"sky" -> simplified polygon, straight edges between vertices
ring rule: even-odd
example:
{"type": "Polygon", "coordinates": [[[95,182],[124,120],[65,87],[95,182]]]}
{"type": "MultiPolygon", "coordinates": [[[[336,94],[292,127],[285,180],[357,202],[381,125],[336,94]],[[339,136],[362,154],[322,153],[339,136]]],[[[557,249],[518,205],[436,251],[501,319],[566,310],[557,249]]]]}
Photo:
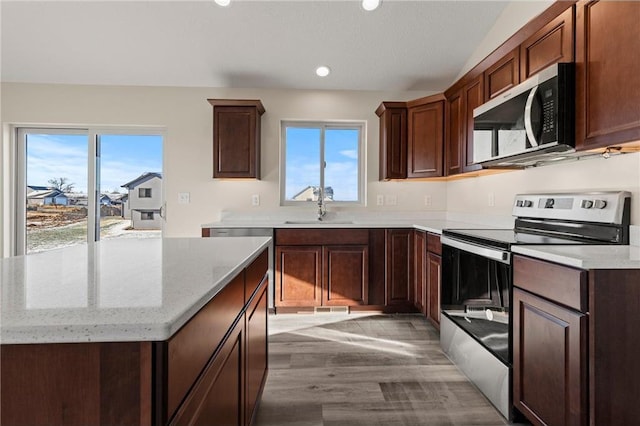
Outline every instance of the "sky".
{"type": "MultiPolygon", "coordinates": [[[[358,129],[325,129],[325,187],[332,187],[335,201],[358,201],[358,129]]],[[[321,132],[319,128],[312,128],[288,127],[286,131],[286,169],[285,173],[286,189],[286,199],[291,200],[293,196],[308,186],[320,186],[320,161],[321,132]]]]}
{"type": "MultiPolygon", "coordinates": [[[[34,134],[27,134],[27,185],[50,186],[48,180],[53,179],[66,178],[68,183],[74,183],[74,192],[87,192],[88,148],[89,136],[72,134],[34,134]]],[[[162,172],[162,136],[154,135],[112,135],[102,134],[100,138],[100,147],[101,192],[111,192],[115,190],[123,193],[127,190],[120,186],[147,172],[162,172]]]]}

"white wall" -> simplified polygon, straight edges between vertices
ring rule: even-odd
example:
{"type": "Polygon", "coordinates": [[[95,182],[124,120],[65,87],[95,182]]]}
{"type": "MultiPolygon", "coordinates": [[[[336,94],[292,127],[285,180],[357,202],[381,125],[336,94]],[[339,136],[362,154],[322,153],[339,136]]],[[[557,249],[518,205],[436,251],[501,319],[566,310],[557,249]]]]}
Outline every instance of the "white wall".
{"type": "MultiPolygon", "coordinates": [[[[280,120],[288,119],[339,120],[367,120],[367,195],[369,203],[365,211],[395,211],[444,210],[446,206],[446,182],[378,182],[379,124],[375,111],[381,101],[413,99],[430,94],[422,92],[399,92],[317,91],[196,88],[140,87],[16,84],[4,83],[2,87],[2,123],[6,125],[13,123],[163,126],[167,130],[164,151],[163,184],[167,202],[166,236],[199,236],[201,224],[218,220],[222,210],[260,212],[300,208],[293,207],[279,208],[279,164],[280,120]],[[212,180],[212,108],[206,98],[261,99],[266,109],[262,119],[262,180],[212,180]],[[377,207],[375,201],[378,194],[384,195],[393,194],[397,195],[397,206],[377,207]],[[191,204],[177,204],[178,192],[190,192],[191,204]],[[260,194],[260,207],[251,207],[251,194],[260,194]],[[424,195],[432,195],[431,207],[424,207],[424,195]]],[[[6,204],[9,195],[5,189],[0,200],[6,204]]],[[[305,208],[311,217],[315,210],[309,206],[305,208]]],[[[5,137],[3,143],[6,148],[8,143],[5,137]]]]}

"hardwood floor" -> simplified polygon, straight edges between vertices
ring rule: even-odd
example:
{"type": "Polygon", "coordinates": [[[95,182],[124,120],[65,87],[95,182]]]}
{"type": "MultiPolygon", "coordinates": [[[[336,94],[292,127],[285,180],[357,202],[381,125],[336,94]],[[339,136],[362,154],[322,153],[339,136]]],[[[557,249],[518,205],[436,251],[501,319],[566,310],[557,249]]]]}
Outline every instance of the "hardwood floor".
{"type": "Polygon", "coordinates": [[[451,363],[440,349],[438,332],[421,315],[340,314],[324,313],[315,315],[295,314],[282,314],[269,316],[269,374],[256,420],[256,426],[354,426],[487,425],[503,425],[507,423],[477,389],[451,363]]]}

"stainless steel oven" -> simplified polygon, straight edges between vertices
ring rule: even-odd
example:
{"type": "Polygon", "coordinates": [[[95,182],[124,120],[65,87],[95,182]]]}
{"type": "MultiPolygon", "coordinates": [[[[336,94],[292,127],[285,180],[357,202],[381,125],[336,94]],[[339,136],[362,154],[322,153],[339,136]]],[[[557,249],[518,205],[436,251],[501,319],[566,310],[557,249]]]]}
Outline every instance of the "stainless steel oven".
{"type": "Polygon", "coordinates": [[[525,194],[515,196],[512,215],[516,216],[514,229],[472,229],[444,230],[442,235],[441,344],[446,354],[476,385],[494,405],[506,419],[512,419],[511,388],[512,349],[510,308],[512,300],[512,276],[511,249],[512,245],[595,244],[629,244],[630,192],[619,191],[564,194],[525,194]]]}

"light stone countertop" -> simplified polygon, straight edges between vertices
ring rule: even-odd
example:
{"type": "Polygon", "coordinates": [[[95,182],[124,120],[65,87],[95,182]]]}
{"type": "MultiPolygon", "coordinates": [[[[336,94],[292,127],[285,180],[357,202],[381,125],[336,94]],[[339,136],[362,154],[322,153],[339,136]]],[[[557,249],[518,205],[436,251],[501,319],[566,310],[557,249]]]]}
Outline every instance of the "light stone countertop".
{"type": "Polygon", "coordinates": [[[0,316],[1,340],[2,344],[37,343],[139,341],[161,341],[169,338],[270,244],[271,237],[245,237],[241,238],[206,238],[116,239],[53,250],[46,252],[2,259],[0,265],[1,312],[0,316]]]}
{"type": "Polygon", "coordinates": [[[573,267],[584,269],[640,269],[640,246],[624,245],[544,245],[535,246],[517,245],[512,247],[512,252],[573,267]]]}

